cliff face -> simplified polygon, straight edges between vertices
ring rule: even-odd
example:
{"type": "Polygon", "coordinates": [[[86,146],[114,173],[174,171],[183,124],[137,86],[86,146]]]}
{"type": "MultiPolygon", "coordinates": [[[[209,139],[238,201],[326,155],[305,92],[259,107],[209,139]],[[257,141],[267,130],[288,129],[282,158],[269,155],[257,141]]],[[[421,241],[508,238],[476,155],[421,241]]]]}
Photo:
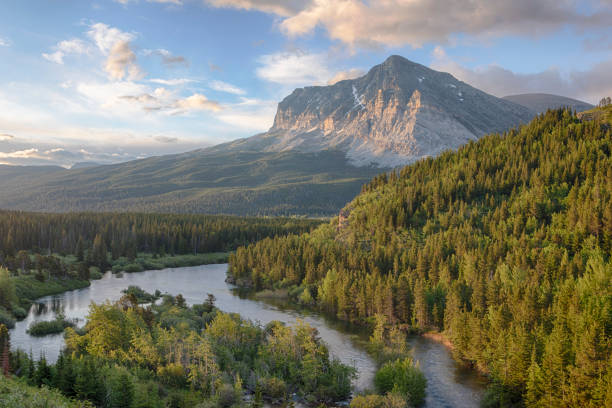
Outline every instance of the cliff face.
{"type": "Polygon", "coordinates": [[[298,88],[279,104],[273,127],[268,132],[253,139],[264,143],[263,149],[269,151],[296,149],[303,151],[315,151],[331,148],[344,150],[352,164],[359,166],[374,164],[380,167],[392,167],[409,163],[422,157],[435,155],[445,150],[456,148],[487,133],[504,131],[533,117],[533,112],[522,106],[492,96],[459,81],[449,74],[435,71],[398,56],[392,56],[383,63],[374,67],[364,76],[358,79],[342,81],[331,86],[298,88]]]}

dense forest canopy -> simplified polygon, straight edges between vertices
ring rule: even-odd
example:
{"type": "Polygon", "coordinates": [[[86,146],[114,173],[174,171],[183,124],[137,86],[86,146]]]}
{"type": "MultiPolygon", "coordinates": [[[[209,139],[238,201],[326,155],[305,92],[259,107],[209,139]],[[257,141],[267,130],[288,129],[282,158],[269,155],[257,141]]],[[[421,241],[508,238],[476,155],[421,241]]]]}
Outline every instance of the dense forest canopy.
{"type": "Polygon", "coordinates": [[[84,248],[91,248],[98,236],[114,257],[128,255],[130,251],[175,254],[229,251],[241,245],[279,234],[306,232],[321,222],[313,219],[287,218],[267,218],[197,215],[148,214],[136,213],[79,213],[59,214],[0,211],[0,256],[10,256],[21,250],[28,250],[38,252],[76,253],[80,244],[84,248]]]}
{"type": "Polygon", "coordinates": [[[230,257],[230,274],[237,283],[258,289],[292,287],[297,300],[326,310],[345,320],[368,323],[376,314],[384,314],[389,322],[417,331],[441,330],[453,344],[454,354],[490,376],[493,384],[484,404],[501,407],[523,402],[530,406],[609,406],[612,402],[612,161],[612,127],[603,118],[584,122],[565,109],[545,113],[519,129],[500,135],[491,135],[433,159],[426,159],[392,174],[377,176],[333,221],[309,233],[267,239],[240,249],[230,257]]]}

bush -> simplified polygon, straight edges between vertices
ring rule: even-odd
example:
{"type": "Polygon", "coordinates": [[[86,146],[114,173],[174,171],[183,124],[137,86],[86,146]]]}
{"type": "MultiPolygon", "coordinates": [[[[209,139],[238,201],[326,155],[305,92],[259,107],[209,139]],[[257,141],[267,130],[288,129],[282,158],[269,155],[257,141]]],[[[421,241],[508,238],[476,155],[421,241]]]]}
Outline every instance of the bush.
{"type": "Polygon", "coordinates": [[[0,324],[4,324],[7,328],[11,329],[15,327],[15,320],[12,316],[11,313],[6,310],[2,308],[0,308],[0,324]]]}
{"type": "Polygon", "coordinates": [[[283,380],[275,377],[268,377],[260,380],[261,391],[264,397],[271,399],[283,399],[287,392],[287,386],[283,380]]]}
{"type": "Polygon", "coordinates": [[[404,396],[396,393],[390,393],[384,396],[378,395],[357,396],[353,399],[350,404],[350,408],[408,408],[409,406],[404,396]]]}
{"type": "Polygon", "coordinates": [[[419,406],[424,403],[425,395],[425,390],[427,381],[422,373],[414,364],[411,358],[406,358],[402,360],[398,360],[384,364],[380,370],[376,373],[374,382],[377,389],[382,395],[391,392],[396,392],[405,396],[413,406],[419,406]]]}
{"type": "Polygon", "coordinates": [[[228,384],[222,384],[220,388],[219,388],[217,392],[218,404],[219,407],[226,408],[230,407],[235,404],[238,400],[234,387],[228,384]]]}
{"type": "Polygon", "coordinates": [[[32,323],[28,330],[28,333],[33,336],[39,337],[47,335],[52,334],[62,333],[67,327],[73,327],[74,323],[66,319],[62,316],[58,316],[55,320],[51,321],[41,321],[32,323]]]}
{"type": "Polygon", "coordinates": [[[27,311],[23,308],[16,304],[13,304],[12,308],[12,312],[16,319],[21,320],[27,317],[27,311]]]}

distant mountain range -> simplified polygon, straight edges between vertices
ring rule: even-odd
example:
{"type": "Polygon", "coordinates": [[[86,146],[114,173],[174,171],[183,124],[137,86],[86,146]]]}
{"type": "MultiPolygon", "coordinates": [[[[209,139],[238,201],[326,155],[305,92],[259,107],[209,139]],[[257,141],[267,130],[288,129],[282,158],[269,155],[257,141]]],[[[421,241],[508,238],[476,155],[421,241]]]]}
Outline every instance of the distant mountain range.
{"type": "Polygon", "coordinates": [[[501,132],[528,121],[539,111],[510,100],[497,98],[456,79],[450,74],[435,71],[398,56],[392,56],[360,78],[342,81],[330,86],[316,86],[297,89],[279,104],[273,127],[267,132],[243,139],[191,152],[150,158],[111,165],[79,164],[70,169],[58,167],[22,167],[0,166],[0,208],[40,211],[144,211],[218,213],[248,215],[299,215],[322,216],[334,214],[359,192],[362,185],[378,173],[451,149],[491,132],[501,132]]]}
{"type": "Polygon", "coordinates": [[[561,96],[541,93],[531,93],[527,94],[510,95],[501,98],[526,107],[538,114],[544,112],[549,109],[555,109],[563,107],[569,107],[577,112],[585,111],[593,108],[594,106],[588,103],[574,99],[561,96]]]}

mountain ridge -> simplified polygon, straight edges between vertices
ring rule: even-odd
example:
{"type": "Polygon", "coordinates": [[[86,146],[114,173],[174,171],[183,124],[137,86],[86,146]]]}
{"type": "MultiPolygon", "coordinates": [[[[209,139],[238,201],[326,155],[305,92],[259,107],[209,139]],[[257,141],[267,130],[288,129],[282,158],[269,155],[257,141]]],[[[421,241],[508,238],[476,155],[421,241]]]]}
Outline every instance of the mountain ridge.
{"type": "Polygon", "coordinates": [[[359,192],[362,185],[381,172],[458,147],[487,133],[504,131],[525,121],[535,114],[526,108],[490,95],[459,81],[447,73],[438,72],[398,56],[392,56],[360,78],[342,81],[330,86],[298,88],[280,102],[273,126],[266,132],[227,143],[179,154],[165,155],[116,164],[73,169],[56,168],[45,170],[29,168],[13,169],[0,167],[0,208],[36,211],[117,211],[186,212],[242,215],[295,215],[326,216],[334,214],[359,192]]]}
{"type": "Polygon", "coordinates": [[[315,86],[298,88],[279,103],[273,126],[268,131],[240,141],[228,147],[256,149],[267,151],[295,150],[309,152],[330,148],[346,151],[350,163],[356,166],[373,165],[389,168],[407,164],[424,157],[433,156],[449,149],[454,149],[471,140],[475,140],[487,133],[501,132],[531,119],[535,113],[523,106],[497,98],[458,80],[448,73],[438,72],[394,54],[360,78],[341,81],[330,86],[315,86]]]}

